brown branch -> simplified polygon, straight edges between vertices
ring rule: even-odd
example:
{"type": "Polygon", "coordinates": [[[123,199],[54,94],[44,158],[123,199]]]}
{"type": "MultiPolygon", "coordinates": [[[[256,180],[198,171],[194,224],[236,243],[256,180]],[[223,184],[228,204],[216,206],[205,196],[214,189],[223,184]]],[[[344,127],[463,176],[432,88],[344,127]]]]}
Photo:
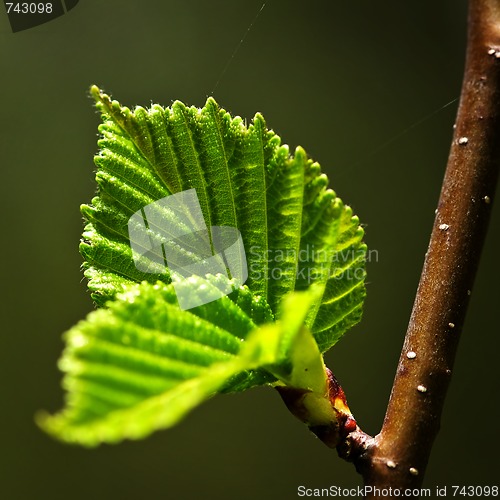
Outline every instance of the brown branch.
{"type": "Polygon", "coordinates": [[[442,409],[452,370],[455,354],[488,224],[500,163],[500,2],[496,0],[470,0],[467,58],[461,97],[453,140],[430,242],[382,430],[378,436],[364,444],[364,449],[354,460],[367,485],[376,487],[413,488],[420,486],[434,440],[439,428],[442,409]]]}

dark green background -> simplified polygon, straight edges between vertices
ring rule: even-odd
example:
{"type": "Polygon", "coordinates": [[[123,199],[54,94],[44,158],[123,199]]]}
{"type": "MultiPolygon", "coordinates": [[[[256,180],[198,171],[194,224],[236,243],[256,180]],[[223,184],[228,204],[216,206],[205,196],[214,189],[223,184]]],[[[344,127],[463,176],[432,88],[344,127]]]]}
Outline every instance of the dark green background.
{"type": "MultiPolygon", "coordinates": [[[[1,388],[0,495],[1,499],[237,499],[295,499],[298,485],[313,487],[361,485],[352,466],[342,461],[292,417],[272,389],[260,388],[240,395],[217,397],[195,411],[179,426],[141,441],[89,450],[61,445],[34,427],[33,416],[38,409],[57,410],[63,403],[56,363],[62,349],[61,334],[92,309],[79,266],[78,243],[82,227],[79,205],[89,200],[95,189],[92,157],[96,150],[98,120],[86,91],[95,82],[126,105],[170,104],[176,98],[201,107],[220,77],[214,96],[225,109],[250,119],[258,110],[291,147],[301,144],[329,173],[333,187],[366,224],[366,241],[379,255],[368,266],[368,292],[364,320],[327,355],[327,362],[343,384],[355,415],[366,432],[377,433],[381,424],[429,236],[451,136],[456,103],[415,124],[459,95],[465,38],[466,10],[465,0],[385,1],[269,1],[225,73],[220,74],[262,4],[258,1],[201,1],[82,0],[71,12],[45,25],[12,35],[4,12],[0,14],[0,113],[2,239],[0,264],[2,280],[1,388]]],[[[500,418],[498,405],[499,297],[500,207],[497,203],[471,303],[438,438],[429,465],[424,485],[482,485],[498,483],[498,458],[495,427],[500,418]]]]}

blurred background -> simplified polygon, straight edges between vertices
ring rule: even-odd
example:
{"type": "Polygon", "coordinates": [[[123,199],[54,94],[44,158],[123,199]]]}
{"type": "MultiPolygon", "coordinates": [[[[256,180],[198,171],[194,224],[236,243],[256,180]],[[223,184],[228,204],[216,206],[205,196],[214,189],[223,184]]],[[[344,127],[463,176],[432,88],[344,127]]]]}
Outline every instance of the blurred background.
{"type": "MultiPolygon", "coordinates": [[[[362,484],[352,465],[339,459],[290,415],[276,393],[268,387],[212,399],[171,430],[159,432],[145,440],[89,450],[56,443],[35,426],[33,416],[38,409],[57,411],[62,405],[61,376],[56,365],[63,347],[61,334],[93,309],[81,271],[78,244],[83,225],[78,206],[89,201],[95,191],[93,155],[96,151],[98,117],[88,96],[89,85],[96,83],[126,105],[170,104],[175,98],[200,107],[212,92],[222,107],[249,120],[258,111],[291,148],[299,144],[322,165],[338,195],[353,207],[366,227],[366,242],[373,251],[368,267],[368,294],[363,321],[327,355],[327,362],[342,383],[355,416],[365,431],[375,435],[381,426],[430,233],[450,142],[457,103],[461,83],[466,27],[466,0],[403,2],[269,0],[247,34],[263,1],[83,0],[66,15],[29,30],[12,33],[5,12],[0,12],[0,120],[2,230],[0,372],[1,394],[0,497],[7,499],[133,499],[140,498],[295,499],[298,487],[356,486],[362,484]],[[246,37],[233,59],[232,55],[245,33],[246,37]]],[[[500,419],[498,400],[499,302],[500,205],[496,203],[439,433],[423,485],[491,485],[498,481],[499,456],[489,426],[500,419]]]]}

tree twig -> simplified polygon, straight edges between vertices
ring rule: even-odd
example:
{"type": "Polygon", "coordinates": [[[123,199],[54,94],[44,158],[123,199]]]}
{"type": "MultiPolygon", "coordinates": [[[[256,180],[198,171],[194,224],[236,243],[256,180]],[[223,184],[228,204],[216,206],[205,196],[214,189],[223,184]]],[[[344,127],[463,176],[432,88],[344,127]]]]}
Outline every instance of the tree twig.
{"type": "Polygon", "coordinates": [[[415,488],[421,485],[433,442],[438,431],[445,397],[452,371],[455,354],[487,228],[500,165],[500,2],[496,0],[470,0],[467,52],[464,79],[454,135],[431,238],[384,422],[380,434],[365,444],[365,450],[355,458],[356,467],[363,475],[365,484],[382,488],[415,488]]]}

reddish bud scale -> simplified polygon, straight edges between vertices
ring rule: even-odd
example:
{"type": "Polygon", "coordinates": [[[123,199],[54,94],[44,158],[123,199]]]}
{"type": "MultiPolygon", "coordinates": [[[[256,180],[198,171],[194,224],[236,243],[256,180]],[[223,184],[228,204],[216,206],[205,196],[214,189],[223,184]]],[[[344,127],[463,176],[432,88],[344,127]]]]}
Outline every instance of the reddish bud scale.
{"type": "Polygon", "coordinates": [[[307,425],[314,434],[329,447],[334,448],[352,432],[356,431],[358,427],[356,422],[349,409],[344,392],[340,385],[331,371],[326,367],[327,379],[327,385],[324,397],[330,402],[332,412],[330,416],[324,424],[313,424],[311,421],[311,411],[304,402],[305,397],[312,392],[304,389],[280,386],[276,387],[288,409],[294,416],[307,425]]]}

